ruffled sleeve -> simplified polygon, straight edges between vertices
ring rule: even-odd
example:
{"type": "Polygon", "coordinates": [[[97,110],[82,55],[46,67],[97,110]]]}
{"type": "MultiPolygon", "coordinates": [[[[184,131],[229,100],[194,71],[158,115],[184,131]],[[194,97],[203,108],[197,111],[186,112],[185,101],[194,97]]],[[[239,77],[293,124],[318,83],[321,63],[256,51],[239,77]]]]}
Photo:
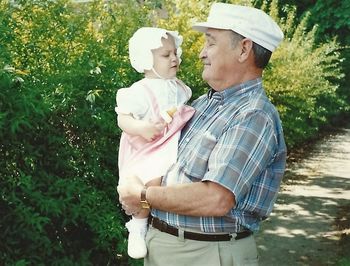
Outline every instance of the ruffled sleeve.
{"type": "Polygon", "coordinates": [[[149,105],[147,102],[147,100],[144,89],[141,84],[137,82],[132,85],[131,87],[127,88],[122,88],[117,91],[116,96],[116,105],[115,110],[117,114],[128,114],[132,115],[135,119],[142,119],[148,111],[149,105]]]}

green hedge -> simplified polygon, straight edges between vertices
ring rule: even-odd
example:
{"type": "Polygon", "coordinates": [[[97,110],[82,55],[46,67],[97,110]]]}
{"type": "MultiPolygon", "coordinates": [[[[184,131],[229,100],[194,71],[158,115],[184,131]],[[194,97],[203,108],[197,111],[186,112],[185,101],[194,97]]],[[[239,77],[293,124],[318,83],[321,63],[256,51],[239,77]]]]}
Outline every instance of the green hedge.
{"type": "MultiPolygon", "coordinates": [[[[180,77],[193,88],[194,98],[206,91],[207,86],[201,79],[201,64],[198,55],[203,43],[203,36],[190,30],[193,19],[205,19],[210,1],[167,1],[146,1],[141,5],[136,1],[125,0],[105,2],[101,0],[90,4],[74,4],[70,1],[40,1],[30,0],[16,1],[15,5],[3,0],[0,4],[0,77],[0,228],[1,232],[0,251],[0,261],[5,265],[120,265],[127,262],[126,245],[125,217],[118,204],[116,190],[117,176],[117,156],[120,131],[116,125],[114,110],[116,90],[128,86],[141,77],[131,67],[128,60],[127,44],[130,37],[137,28],[146,25],[157,25],[180,31],[184,38],[184,52],[180,77]]],[[[287,38],[273,56],[271,63],[264,76],[265,84],[269,95],[280,111],[289,148],[299,144],[313,136],[333,116],[349,110],[343,96],[338,94],[338,82],[343,76],[340,66],[339,45],[334,41],[324,44],[315,44],[314,31],[304,32],[304,22],[296,26],[293,8],[288,11],[289,16],[282,18],[278,16],[277,2],[263,6],[280,21],[287,38]]]]}

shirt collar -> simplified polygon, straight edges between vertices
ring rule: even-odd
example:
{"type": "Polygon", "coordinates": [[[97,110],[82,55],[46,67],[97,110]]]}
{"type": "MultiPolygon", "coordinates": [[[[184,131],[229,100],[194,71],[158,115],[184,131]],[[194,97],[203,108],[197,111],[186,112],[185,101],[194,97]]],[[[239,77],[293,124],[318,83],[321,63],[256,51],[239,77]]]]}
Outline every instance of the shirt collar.
{"type": "Polygon", "coordinates": [[[236,97],[240,95],[245,94],[253,90],[258,89],[262,89],[262,79],[260,76],[259,78],[251,80],[245,82],[228,88],[224,90],[219,92],[212,89],[208,91],[207,96],[208,99],[212,99],[211,98],[215,99],[219,101],[226,101],[233,97],[236,97]]]}

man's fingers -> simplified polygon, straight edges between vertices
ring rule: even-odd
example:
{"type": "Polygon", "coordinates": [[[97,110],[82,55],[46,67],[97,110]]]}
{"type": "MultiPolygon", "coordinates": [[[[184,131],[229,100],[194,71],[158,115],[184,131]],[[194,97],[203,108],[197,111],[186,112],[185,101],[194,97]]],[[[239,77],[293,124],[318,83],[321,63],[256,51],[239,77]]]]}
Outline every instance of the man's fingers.
{"type": "Polygon", "coordinates": [[[132,212],[128,211],[126,211],[124,212],[128,215],[132,215],[132,212]]]}
{"type": "Polygon", "coordinates": [[[128,177],[127,182],[117,186],[117,190],[119,197],[119,201],[123,210],[124,210],[127,215],[131,215],[140,212],[141,209],[140,202],[141,191],[144,186],[141,180],[136,176],[132,176],[128,177]]]}

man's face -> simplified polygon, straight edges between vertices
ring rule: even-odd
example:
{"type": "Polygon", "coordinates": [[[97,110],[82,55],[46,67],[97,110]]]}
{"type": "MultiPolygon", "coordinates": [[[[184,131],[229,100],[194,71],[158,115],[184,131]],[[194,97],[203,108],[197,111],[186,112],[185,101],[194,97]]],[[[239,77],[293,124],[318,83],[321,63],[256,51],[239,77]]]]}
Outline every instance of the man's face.
{"type": "Polygon", "coordinates": [[[177,55],[177,50],[175,46],[174,38],[172,36],[168,34],[168,38],[162,38],[162,42],[163,46],[159,48],[152,50],[153,54],[154,66],[155,71],[163,78],[167,78],[166,79],[175,77],[178,70],[179,62],[177,55]]]}
{"type": "Polygon", "coordinates": [[[200,54],[200,58],[203,60],[204,68],[202,74],[202,78],[207,81],[210,86],[216,90],[221,90],[227,88],[227,83],[235,69],[238,67],[237,58],[239,54],[239,49],[234,48],[232,42],[232,35],[231,31],[227,30],[223,30],[213,29],[209,28],[206,32],[206,40],[205,45],[200,54]]]}

